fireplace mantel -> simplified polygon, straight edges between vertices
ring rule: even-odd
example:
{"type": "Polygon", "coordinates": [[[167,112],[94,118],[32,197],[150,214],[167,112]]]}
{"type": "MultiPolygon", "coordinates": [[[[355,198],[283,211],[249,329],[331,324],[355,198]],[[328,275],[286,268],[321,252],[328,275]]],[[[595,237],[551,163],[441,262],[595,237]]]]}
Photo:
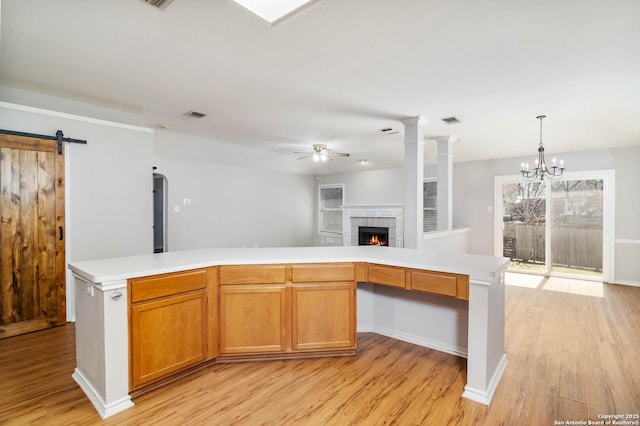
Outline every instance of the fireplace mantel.
{"type": "Polygon", "coordinates": [[[349,246],[358,245],[358,226],[380,226],[389,227],[389,246],[402,248],[404,246],[403,233],[403,211],[404,207],[401,205],[368,205],[366,206],[343,206],[343,246],[349,246]]]}

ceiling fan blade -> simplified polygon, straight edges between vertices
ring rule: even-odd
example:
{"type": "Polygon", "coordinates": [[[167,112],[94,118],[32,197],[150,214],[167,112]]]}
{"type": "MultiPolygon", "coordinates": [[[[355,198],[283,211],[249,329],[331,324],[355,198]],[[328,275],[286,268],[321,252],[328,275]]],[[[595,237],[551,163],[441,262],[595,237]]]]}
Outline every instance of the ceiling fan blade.
{"type": "Polygon", "coordinates": [[[326,153],[331,156],[344,157],[350,157],[350,154],[348,153],[329,152],[328,152],[326,153]]]}
{"type": "Polygon", "coordinates": [[[293,153],[296,154],[305,154],[297,158],[297,160],[299,160],[309,158],[313,155],[312,154],[304,153],[293,153]]]}

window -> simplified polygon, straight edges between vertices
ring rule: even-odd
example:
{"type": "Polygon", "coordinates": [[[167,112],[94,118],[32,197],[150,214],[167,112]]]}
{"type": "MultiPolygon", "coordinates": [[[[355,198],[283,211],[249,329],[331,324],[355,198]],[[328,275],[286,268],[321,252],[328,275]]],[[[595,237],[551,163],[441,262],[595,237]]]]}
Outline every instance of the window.
{"type": "Polygon", "coordinates": [[[565,172],[561,179],[527,183],[519,176],[496,176],[495,182],[494,255],[512,258],[508,270],[588,280],[607,281],[614,275],[615,266],[613,249],[615,231],[613,222],[610,218],[614,217],[613,207],[615,200],[615,173],[611,170],[565,172]]]}
{"type": "Polygon", "coordinates": [[[432,232],[437,230],[437,181],[434,179],[424,180],[423,187],[423,232],[432,232]]]}
{"type": "Polygon", "coordinates": [[[323,185],[319,186],[319,231],[321,232],[342,234],[342,212],[344,189],[344,185],[340,184],[338,185],[323,185]]]}

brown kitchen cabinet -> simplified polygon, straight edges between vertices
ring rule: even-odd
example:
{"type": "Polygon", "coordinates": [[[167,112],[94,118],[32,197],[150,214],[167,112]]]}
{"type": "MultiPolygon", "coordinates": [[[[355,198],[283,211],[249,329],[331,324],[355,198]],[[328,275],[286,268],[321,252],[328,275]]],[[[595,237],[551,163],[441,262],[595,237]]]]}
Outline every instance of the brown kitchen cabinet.
{"type": "Polygon", "coordinates": [[[220,290],[220,351],[221,355],[242,354],[255,354],[281,352],[286,351],[286,289],[285,284],[249,284],[247,285],[221,285],[220,290]]]}
{"type": "Polygon", "coordinates": [[[286,265],[231,265],[220,267],[220,355],[247,355],[281,353],[286,351],[287,309],[286,265]]]}
{"type": "Polygon", "coordinates": [[[355,348],[356,325],[355,282],[355,269],[352,263],[331,264],[259,265],[233,265],[220,267],[220,353],[223,357],[285,355],[289,356],[298,352],[315,352],[351,350],[355,348]]]}
{"type": "Polygon", "coordinates": [[[129,281],[130,313],[130,387],[134,389],[153,382],[204,360],[208,357],[208,316],[207,269],[133,279],[129,281]]]}
{"type": "Polygon", "coordinates": [[[356,336],[355,282],[324,282],[322,283],[292,284],[292,350],[297,351],[350,349],[355,348],[356,336]]]}
{"type": "Polygon", "coordinates": [[[314,264],[292,265],[292,351],[332,350],[354,349],[356,344],[356,298],[355,267],[354,263],[336,263],[332,264],[314,264]]]}

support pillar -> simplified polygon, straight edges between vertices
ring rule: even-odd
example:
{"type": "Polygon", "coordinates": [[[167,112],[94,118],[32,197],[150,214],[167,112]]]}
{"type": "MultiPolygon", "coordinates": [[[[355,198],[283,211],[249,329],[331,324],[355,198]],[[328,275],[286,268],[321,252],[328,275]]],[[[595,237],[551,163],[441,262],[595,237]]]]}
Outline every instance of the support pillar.
{"type": "Polygon", "coordinates": [[[449,136],[445,139],[437,139],[437,231],[452,231],[452,173],[453,155],[452,148],[453,142],[449,136]]]}
{"type": "Polygon", "coordinates": [[[404,248],[421,248],[423,229],[423,192],[424,170],[424,143],[423,126],[425,121],[420,115],[402,120],[404,127],[404,160],[405,182],[404,213],[405,220],[404,227],[404,248]]]}

